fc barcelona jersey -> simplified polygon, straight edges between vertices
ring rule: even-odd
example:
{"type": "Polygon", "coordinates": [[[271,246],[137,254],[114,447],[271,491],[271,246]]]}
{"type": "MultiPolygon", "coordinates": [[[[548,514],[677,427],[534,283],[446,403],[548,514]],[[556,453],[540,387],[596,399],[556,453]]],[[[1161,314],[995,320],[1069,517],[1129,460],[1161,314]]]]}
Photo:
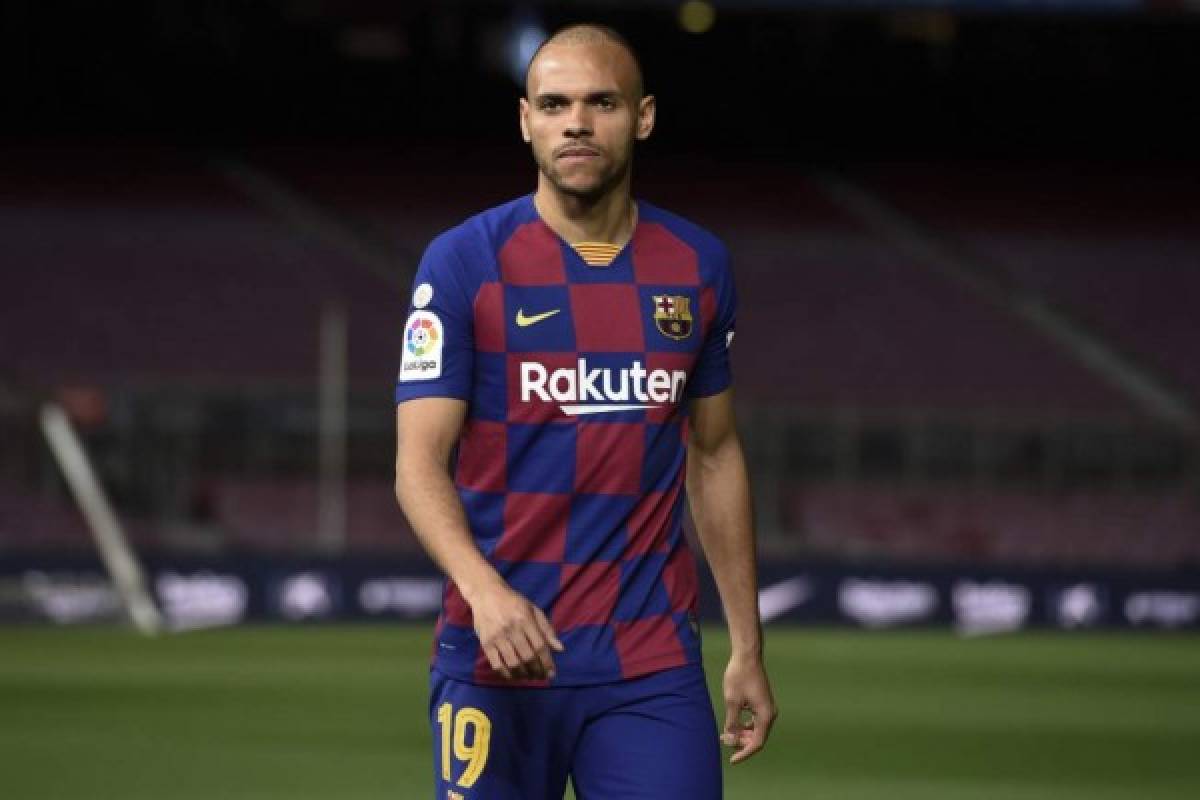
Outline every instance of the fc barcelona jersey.
{"type": "MultiPolygon", "coordinates": [[[[420,261],[404,331],[396,402],[431,396],[462,398],[468,409],[455,460],[454,481],[478,548],[511,586],[544,611],[564,644],[553,685],[583,685],[610,682],[700,661],[695,562],[682,532],[688,399],[723,392],[731,383],[728,349],[733,336],[736,300],[727,250],[716,237],[696,225],[640,200],[632,240],[622,249],[568,244],[542,222],[530,194],[475,216],[434,239],[420,261]]],[[[447,582],[433,648],[433,667],[454,678],[477,683],[509,684],[492,671],[474,633],[470,609],[452,582],[447,582]]]]}

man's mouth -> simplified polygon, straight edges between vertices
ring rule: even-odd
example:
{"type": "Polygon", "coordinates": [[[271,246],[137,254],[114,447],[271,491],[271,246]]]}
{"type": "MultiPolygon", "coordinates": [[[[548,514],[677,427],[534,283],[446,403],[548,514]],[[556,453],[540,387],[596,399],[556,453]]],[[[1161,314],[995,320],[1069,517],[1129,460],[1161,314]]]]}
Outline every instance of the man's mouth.
{"type": "Polygon", "coordinates": [[[586,159],[598,157],[601,154],[596,150],[591,148],[578,146],[572,146],[561,149],[557,154],[557,158],[562,159],[586,159]]]}

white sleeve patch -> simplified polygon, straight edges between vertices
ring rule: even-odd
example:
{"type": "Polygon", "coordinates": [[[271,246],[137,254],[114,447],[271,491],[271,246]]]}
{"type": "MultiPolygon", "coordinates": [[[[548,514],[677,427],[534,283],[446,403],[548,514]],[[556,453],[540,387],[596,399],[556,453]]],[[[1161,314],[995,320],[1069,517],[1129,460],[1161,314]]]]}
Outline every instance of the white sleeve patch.
{"type": "Polygon", "coordinates": [[[428,305],[433,296],[433,288],[431,284],[426,282],[419,285],[414,291],[412,301],[414,307],[418,309],[423,309],[428,305]]]}
{"type": "Polygon", "coordinates": [[[443,355],[444,334],[442,324],[438,316],[432,312],[417,310],[410,315],[405,326],[404,347],[399,376],[401,382],[436,379],[441,376],[443,355]]]}
{"type": "Polygon", "coordinates": [[[735,330],[729,330],[726,335],[726,346],[728,350],[731,346],[732,342],[734,338],[735,330]]]}

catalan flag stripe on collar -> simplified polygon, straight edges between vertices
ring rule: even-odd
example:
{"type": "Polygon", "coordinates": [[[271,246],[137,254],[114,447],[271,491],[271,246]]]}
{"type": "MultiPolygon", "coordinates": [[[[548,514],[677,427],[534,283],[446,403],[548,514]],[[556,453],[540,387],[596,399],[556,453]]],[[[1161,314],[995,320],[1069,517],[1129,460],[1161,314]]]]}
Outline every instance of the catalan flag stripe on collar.
{"type": "Polygon", "coordinates": [[[602,242],[580,242],[571,245],[589,266],[609,266],[620,252],[621,246],[602,242]]]}

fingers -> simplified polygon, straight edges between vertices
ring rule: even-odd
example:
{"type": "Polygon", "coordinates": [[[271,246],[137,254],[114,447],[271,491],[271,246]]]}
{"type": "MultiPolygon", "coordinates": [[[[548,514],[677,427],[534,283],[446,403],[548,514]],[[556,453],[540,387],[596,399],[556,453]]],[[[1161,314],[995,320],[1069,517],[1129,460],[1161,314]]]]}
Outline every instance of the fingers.
{"type": "Polygon", "coordinates": [[[759,658],[747,659],[731,659],[725,675],[724,690],[726,717],[721,739],[724,745],[735,748],[729,763],[737,764],[751,757],[763,748],[777,715],[777,711],[766,673],[759,658]]]}
{"type": "Polygon", "coordinates": [[[528,678],[542,679],[546,677],[546,664],[541,659],[542,652],[546,652],[546,645],[541,643],[541,635],[534,632],[534,637],[530,637],[527,631],[514,631],[511,636],[512,642],[517,651],[517,657],[521,659],[521,672],[528,678]]]}
{"type": "Polygon", "coordinates": [[[749,758],[762,749],[765,744],[765,726],[756,725],[752,719],[743,725],[737,742],[736,749],[730,759],[730,764],[737,764],[749,758]]]}
{"type": "Polygon", "coordinates": [[[563,647],[541,609],[531,605],[522,619],[510,623],[487,640],[481,637],[485,653],[492,668],[506,679],[533,679],[538,680],[555,677],[556,670],[550,650],[562,651],[563,647]]]}
{"type": "Polygon", "coordinates": [[[731,747],[736,745],[741,728],[740,721],[740,715],[742,707],[741,699],[726,698],[725,707],[725,718],[721,740],[723,745],[731,747]]]}
{"type": "Polygon", "coordinates": [[[558,638],[551,624],[541,609],[535,607],[535,621],[545,641],[557,652],[563,652],[564,646],[558,638]]]}
{"type": "Polygon", "coordinates": [[[722,744],[736,748],[730,759],[730,764],[737,764],[748,759],[763,749],[777,714],[772,705],[755,706],[749,703],[726,705],[726,726],[721,738],[722,744]],[[732,728],[729,720],[732,716],[733,721],[732,728]]]}
{"type": "Polygon", "coordinates": [[[511,679],[511,673],[505,663],[499,652],[499,649],[493,644],[486,644],[483,649],[486,657],[492,669],[506,679],[511,679]]]}
{"type": "Polygon", "coordinates": [[[541,609],[534,606],[534,620],[536,640],[531,637],[544,675],[552,679],[557,673],[550,649],[560,652],[564,651],[564,647],[558,638],[551,624],[541,609]]]}
{"type": "Polygon", "coordinates": [[[539,673],[538,677],[544,677],[553,678],[556,673],[554,661],[550,653],[550,646],[544,641],[539,641],[535,651],[536,661],[536,666],[539,673]]]}
{"type": "Polygon", "coordinates": [[[530,620],[518,634],[528,643],[528,650],[518,650],[522,656],[529,655],[524,664],[527,670],[534,678],[553,678],[556,672],[554,662],[550,652],[551,647],[561,652],[562,646],[555,635],[552,627],[540,608],[532,606],[530,620]]]}
{"type": "Polygon", "coordinates": [[[521,661],[513,644],[508,637],[500,637],[495,641],[495,646],[498,651],[505,670],[501,672],[506,678],[524,678],[524,671],[521,665],[521,661]]]}

